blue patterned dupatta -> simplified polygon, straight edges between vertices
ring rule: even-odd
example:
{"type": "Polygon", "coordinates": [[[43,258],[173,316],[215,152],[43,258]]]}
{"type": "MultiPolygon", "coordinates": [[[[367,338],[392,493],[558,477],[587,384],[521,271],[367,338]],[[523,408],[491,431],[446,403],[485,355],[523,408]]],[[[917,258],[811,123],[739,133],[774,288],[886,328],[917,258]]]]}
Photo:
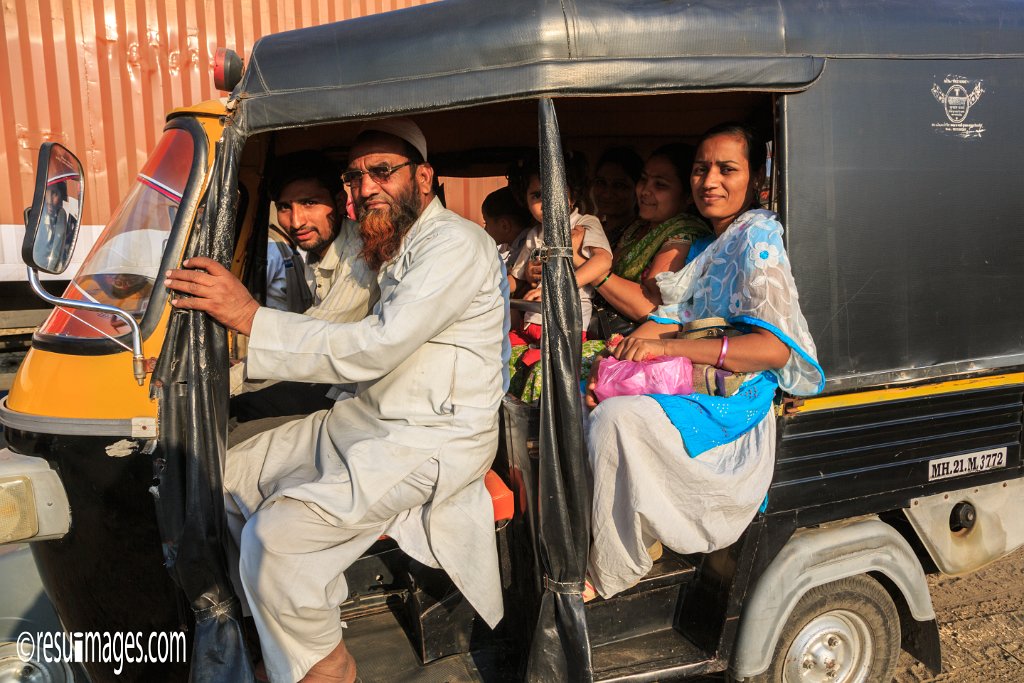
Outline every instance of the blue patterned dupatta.
{"type": "Polygon", "coordinates": [[[689,455],[695,457],[716,446],[733,441],[759,423],[770,410],[777,386],[789,393],[803,396],[816,394],[824,387],[825,375],[816,359],[816,349],[799,306],[798,295],[782,239],[783,229],[773,212],[758,209],[745,212],[698,256],[678,272],[658,274],[657,279],[664,303],[650,317],[658,322],[682,324],[707,317],[721,317],[740,330],[759,327],[769,330],[791,349],[790,359],[782,369],[760,372],[746,382],[734,396],[724,398],[697,394],[682,396],[652,395],[679,431],[689,455]]]}

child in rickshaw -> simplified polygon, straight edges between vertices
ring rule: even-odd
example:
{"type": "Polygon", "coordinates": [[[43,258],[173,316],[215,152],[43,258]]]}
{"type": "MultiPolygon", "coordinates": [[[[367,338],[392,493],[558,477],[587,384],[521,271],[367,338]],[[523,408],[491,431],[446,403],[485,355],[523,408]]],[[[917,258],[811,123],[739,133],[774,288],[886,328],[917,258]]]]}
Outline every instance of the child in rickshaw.
{"type": "MultiPolygon", "coordinates": [[[[586,189],[586,162],[578,155],[566,160],[566,177],[569,205],[572,209],[569,219],[571,232],[574,268],[580,298],[583,330],[587,330],[592,312],[593,285],[610,269],[612,260],[611,249],[599,219],[595,216],[581,211],[586,189]]],[[[531,155],[510,172],[510,186],[521,198],[537,224],[528,232],[518,257],[509,272],[515,287],[526,301],[540,301],[542,294],[541,283],[529,266],[543,248],[542,229],[543,212],[539,157],[531,155]]],[[[513,392],[528,401],[537,397],[530,392],[524,395],[520,385],[540,358],[541,318],[540,313],[528,312],[524,316],[522,325],[510,333],[513,349],[510,369],[513,375],[513,392]]]]}
{"type": "Polygon", "coordinates": [[[532,217],[523,204],[515,195],[511,187],[504,187],[490,193],[484,200],[481,207],[485,230],[497,244],[499,253],[507,269],[515,263],[522,249],[529,230],[533,224],[532,217]]]}

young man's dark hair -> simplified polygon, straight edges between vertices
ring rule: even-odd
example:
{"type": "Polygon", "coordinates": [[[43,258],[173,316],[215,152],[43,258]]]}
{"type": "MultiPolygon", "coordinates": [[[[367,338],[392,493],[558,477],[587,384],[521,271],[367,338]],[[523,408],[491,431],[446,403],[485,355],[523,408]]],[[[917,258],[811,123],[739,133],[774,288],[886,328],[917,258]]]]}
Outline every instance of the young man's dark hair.
{"type": "Polygon", "coordinates": [[[61,202],[67,201],[68,197],[67,181],[58,181],[58,182],[47,185],[47,191],[55,192],[59,195],[61,202]]]}
{"type": "Polygon", "coordinates": [[[270,199],[277,202],[285,187],[296,180],[316,179],[334,198],[344,189],[340,177],[341,167],[321,152],[314,150],[303,150],[279,157],[271,162],[272,169],[268,186],[270,199]]]}

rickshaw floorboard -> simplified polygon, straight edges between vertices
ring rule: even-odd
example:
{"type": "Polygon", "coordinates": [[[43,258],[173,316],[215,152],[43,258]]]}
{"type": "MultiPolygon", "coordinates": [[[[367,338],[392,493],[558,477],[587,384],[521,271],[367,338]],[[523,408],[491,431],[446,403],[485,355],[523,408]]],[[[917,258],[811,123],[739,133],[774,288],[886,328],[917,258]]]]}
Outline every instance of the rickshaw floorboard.
{"type": "Polygon", "coordinates": [[[446,657],[426,665],[422,665],[405,631],[395,615],[390,612],[382,612],[348,621],[344,633],[346,645],[356,661],[359,679],[364,683],[391,683],[398,681],[413,683],[458,683],[467,682],[500,683],[515,680],[513,672],[505,671],[495,657],[488,658],[487,653],[462,654],[446,657]]]}
{"type": "Polygon", "coordinates": [[[716,668],[717,659],[702,650],[675,629],[668,628],[657,632],[642,635],[593,648],[592,658],[596,681],[607,681],[669,680],[679,676],[706,673],[716,668]]]}

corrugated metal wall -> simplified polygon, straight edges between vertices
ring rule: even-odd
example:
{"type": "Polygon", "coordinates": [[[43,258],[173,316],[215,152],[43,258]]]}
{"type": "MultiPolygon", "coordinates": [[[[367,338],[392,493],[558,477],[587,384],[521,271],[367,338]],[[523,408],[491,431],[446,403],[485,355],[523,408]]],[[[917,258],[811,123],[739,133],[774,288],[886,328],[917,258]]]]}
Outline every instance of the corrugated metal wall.
{"type": "MultiPolygon", "coordinates": [[[[23,208],[30,203],[34,168],[40,144],[51,139],[65,144],[79,155],[88,174],[85,225],[104,224],[160,135],[167,110],[219,96],[213,85],[211,64],[217,46],[228,46],[247,58],[252,46],[261,35],[428,3],[433,0],[5,0],[0,13],[0,128],[3,136],[0,159],[0,227],[20,226],[23,208]]],[[[449,206],[479,220],[479,205],[485,195],[500,184],[492,181],[448,181],[449,206]]],[[[3,254],[0,262],[8,263],[13,255],[3,254]]],[[[1,246],[8,252],[9,233],[1,246]]]]}

